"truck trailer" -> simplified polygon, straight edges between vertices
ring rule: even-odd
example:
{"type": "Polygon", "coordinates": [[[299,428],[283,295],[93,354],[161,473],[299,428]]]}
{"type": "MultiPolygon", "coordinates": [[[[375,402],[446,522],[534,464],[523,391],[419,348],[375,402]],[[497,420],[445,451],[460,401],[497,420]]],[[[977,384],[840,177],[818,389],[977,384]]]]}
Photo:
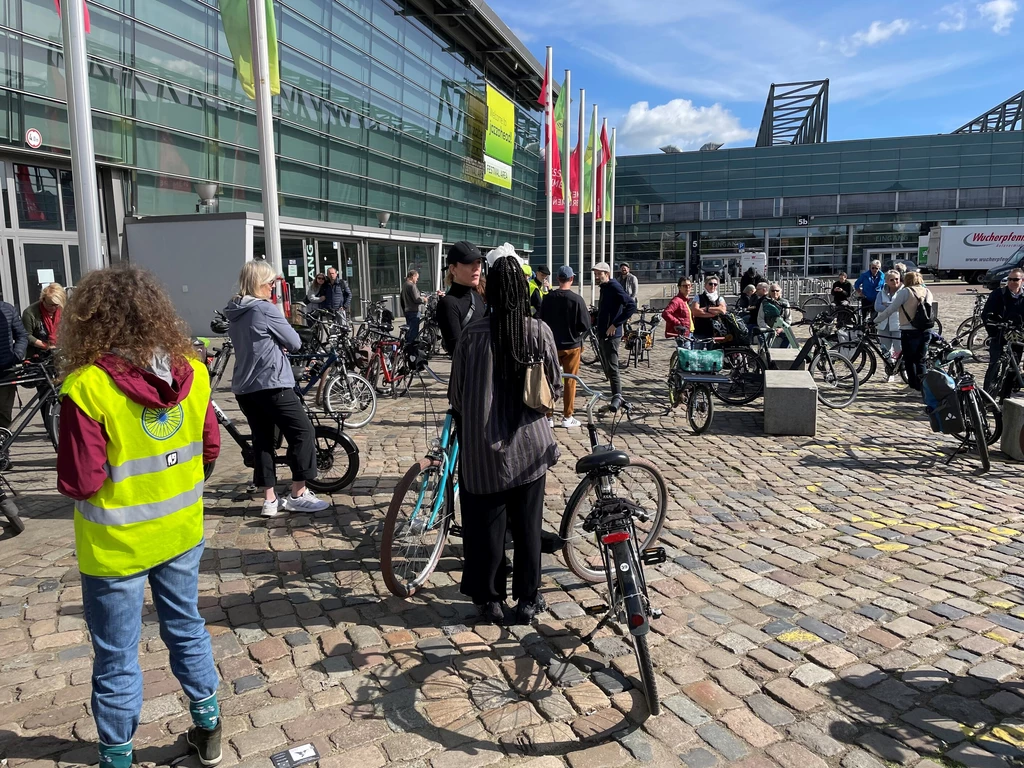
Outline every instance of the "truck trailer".
{"type": "Polygon", "coordinates": [[[1013,266],[1020,266],[1024,260],[1024,225],[941,225],[932,227],[929,233],[927,268],[941,277],[961,277],[971,284],[983,283],[990,288],[998,287],[1001,279],[1013,266]]]}

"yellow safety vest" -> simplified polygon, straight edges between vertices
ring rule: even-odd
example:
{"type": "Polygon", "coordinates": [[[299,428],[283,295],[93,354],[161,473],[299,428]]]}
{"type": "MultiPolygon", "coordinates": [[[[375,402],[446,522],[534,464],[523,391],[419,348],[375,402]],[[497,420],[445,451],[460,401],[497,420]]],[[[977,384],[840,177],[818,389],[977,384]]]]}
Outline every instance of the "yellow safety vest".
{"type": "Polygon", "coordinates": [[[62,395],[70,397],[85,415],[102,425],[107,436],[107,477],[99,491],[86,501],[76,501],[74,519],[76,550],[81,573],[92,576],[113,577],[132,575],[166,562],[198,545],[203,537],[203,429],[211,392],[208,371],[199,361],[189,360],[195,372],[190,391],[182,402],[170,408],[147,408],[133,401],[116,386],[109,373],[92,364],[72,372],[62,385],[62,395]]]}

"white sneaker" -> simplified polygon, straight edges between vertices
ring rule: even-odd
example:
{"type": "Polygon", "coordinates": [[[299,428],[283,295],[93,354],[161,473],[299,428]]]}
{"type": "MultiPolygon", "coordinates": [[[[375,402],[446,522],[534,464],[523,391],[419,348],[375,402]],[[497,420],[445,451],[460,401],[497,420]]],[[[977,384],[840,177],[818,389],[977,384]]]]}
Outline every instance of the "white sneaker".
{"type": "Polygon", "coordinates": [[[563,419],[562,426],[567,429],[572,428],[581,427],[581,422],[574,418],[570,416],[570,417],[563,419]]]}
{"type": "Polygon", "coordinates": [[[273,518],[282,515],[283,511],[280,509],[279,500],[275,498],[274,500],[265,500],[262,509],[261,516],[267,518],[273,518]]]}
{"type": "Polygon", "coordinates": [[[287,496],[283,503],[283,508],[288,511],[297,512],[316,512],[326,509],[331,506],[328,502],[319,499],[307,488],[300,497],[287,496]]]}
{"type": "Polygon", "coordinates": [[[547,422],[548,420],[549,427],[554,428],[554,422],[553,418],[548,418],[547,422]]]}

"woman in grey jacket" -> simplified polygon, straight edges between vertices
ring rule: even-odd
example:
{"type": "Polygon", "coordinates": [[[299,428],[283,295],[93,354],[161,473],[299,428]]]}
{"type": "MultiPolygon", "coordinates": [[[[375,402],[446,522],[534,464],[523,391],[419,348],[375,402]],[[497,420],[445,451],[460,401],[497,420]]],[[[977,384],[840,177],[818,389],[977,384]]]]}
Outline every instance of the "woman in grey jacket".
{"type": "Polygon", "coordinates": [[[263,517],[276,517],[283,512],[316,512],[330,506],[306,488],[306,481],[316,478],[316,450],[314,429],[294,388],[296,383],[282,346],[295,353],[301,346],[301,339],[277,307],[269,301],[276,276],[272,267],[264,260],[254,260],[245,263],[239,278],[239,292],[224,310],[229,322],[228,332],[235,349],[235,365],[232,377],[232,390],[250,426],[255,457],[254,484],[264,489],[263,517]],[[287,456],[292,475],[291,494],[280,504],[276,494],[276,441],[275,426],[283,434],[288,444],[287,456]]]}
{"type": "Polygon", "coordinates": [[[930,331],[916,329],[912,322],[921,301],[933,304],[933,296],[925,286],[919,272],[908,272],[905,278],[905,286],[896,292],[888,306],[876,316],[875,321],[879,326],[885,326],[887,319],[898,312],[903,356],[908,382],[912,389],[920,392],[925,371],[925,353],[930,331]]]}

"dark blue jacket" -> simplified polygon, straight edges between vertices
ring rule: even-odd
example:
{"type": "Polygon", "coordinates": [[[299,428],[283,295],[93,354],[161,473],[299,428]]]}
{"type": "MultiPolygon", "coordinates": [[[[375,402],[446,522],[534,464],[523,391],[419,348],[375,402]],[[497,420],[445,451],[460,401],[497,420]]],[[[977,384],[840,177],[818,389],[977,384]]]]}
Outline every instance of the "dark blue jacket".
{"type": "Polygon", "coordinates": [[[854,285],[854,290],[861,290],[865,298],[874,301],[879,290],[883,288],[885,284],[885,276],[883,271],[879,269],[877,276],[873,279],[869,269],[862,273],[854,285]]]}
{"type": "Polygon", "coordinates": [[[622,337],[622,325],[633,315],[637,308],[636,303],[626,292],[622,285],[616,280],[612,279],[600,286],[600,299],[596,331],[599,338],[605,338],[608,327],[614,324],[616,328],[615,337],[622,337]]]}
{"type": "Polygon", "coordinates": [[[0,370],[5,370],[24,360],[27,350],[28,336],[21,319],[15,307],[9,303],[0,301],[0,370]]]}
{"type": "Polygon", "coordinates": [[[334,310],[343,309],[348,310],[350,306],[352,294],[347,282],[339,274],[336,278],[334,282],[326,281],[321,287],[318,295],[325,297],[321,306],[327,309],[334,310]]]}

